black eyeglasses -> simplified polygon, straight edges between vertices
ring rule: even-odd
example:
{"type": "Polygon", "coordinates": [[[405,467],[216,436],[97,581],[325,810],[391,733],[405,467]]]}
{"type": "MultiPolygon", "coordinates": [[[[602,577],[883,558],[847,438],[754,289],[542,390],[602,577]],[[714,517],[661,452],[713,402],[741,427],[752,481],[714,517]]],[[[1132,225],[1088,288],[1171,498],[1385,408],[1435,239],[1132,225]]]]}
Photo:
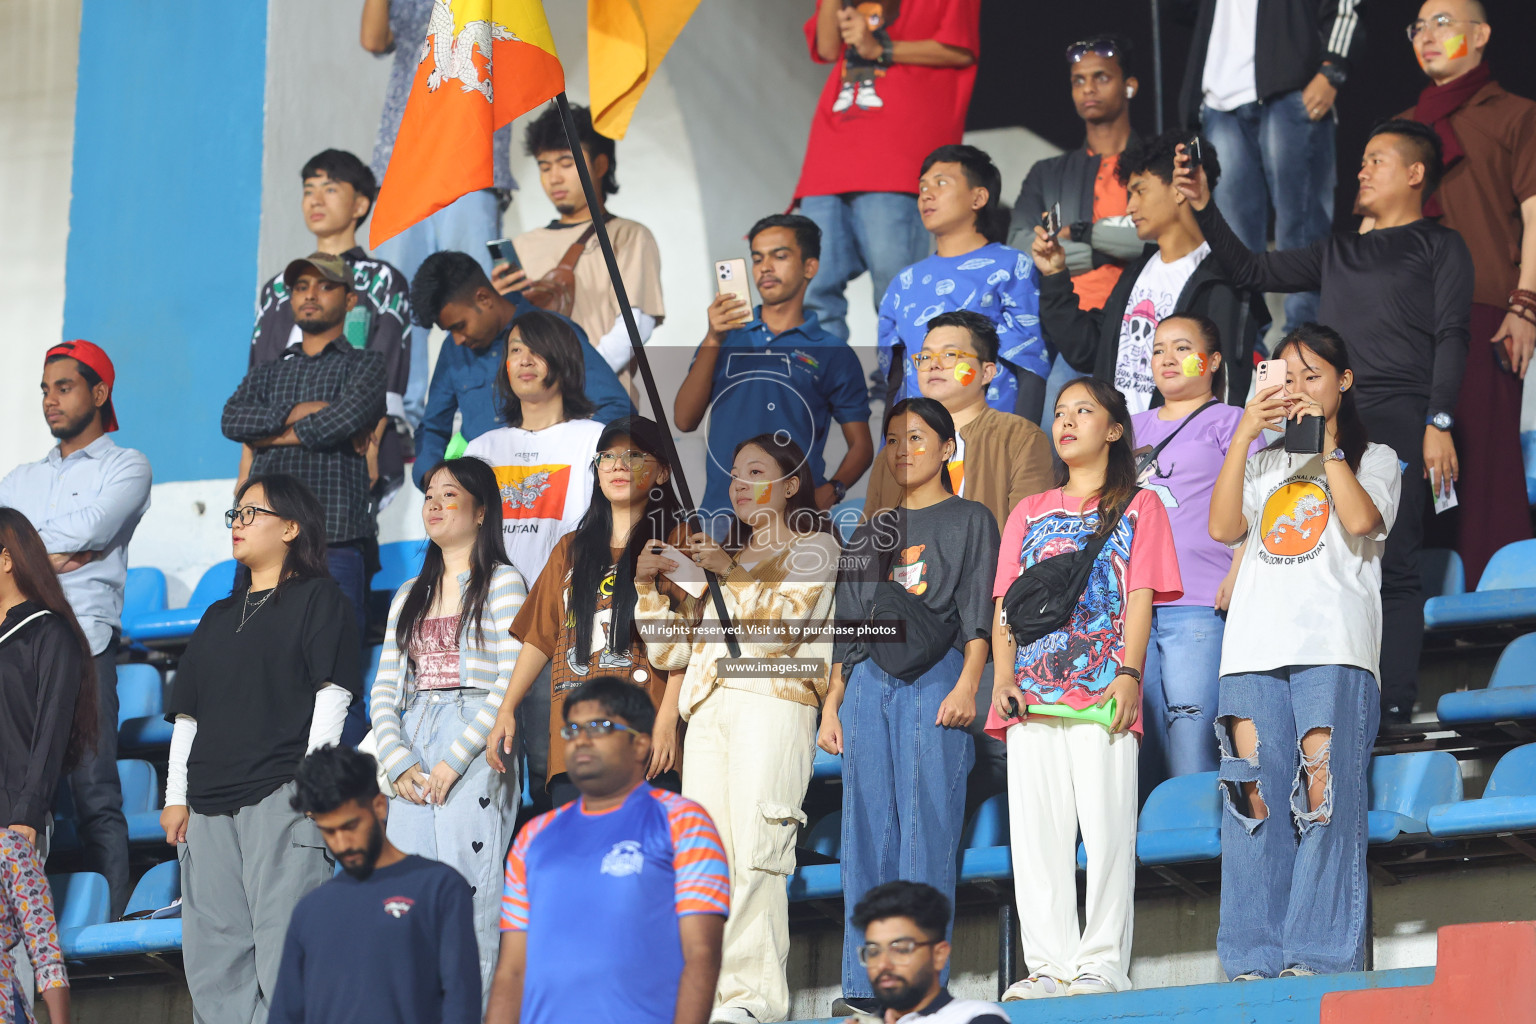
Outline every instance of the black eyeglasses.
{"type": "Polygon", "coordinates": [[[1107,37],[1096,37],[1091,39],[1078,41],[1070,45],[1066,51],[1066,59],[1068,63],[1075,64],[1091,54],[1106,58],[1119,58],[1123,56],[1121,47],[1114,39],[1107,37]]]}
{"type": "Polygon", "coordinates": [[[568,741],[576,739],[579,733],[584,733],[590,739],[594,739],[608,735],[616,730],[631,732],[636,732],[625,724],[605,719],[590,721],[586,723],[566,723],[559,731],[559,736],[568,741]]]}
{"type": "Polygon", "coordinates": [[[895,939],[883,947],[877,943],[868,943],[858,948],[858,957],[861,964],[867,964],[871,960],[878,958],[882,952],[888,953],[894,961],[907,961],[919,948],[935,945],[937,940],[924,941],[908,938],[895,939]]]}
{"type": "Polygon", "coordinates": [[[227,511],[224,516],[226,527],[232,529],[237,520],[247,526],[252,524],[258,514],[264,514],[278,518],[282,518],[279,514],[271,510],[252,505],[227,511]]]}

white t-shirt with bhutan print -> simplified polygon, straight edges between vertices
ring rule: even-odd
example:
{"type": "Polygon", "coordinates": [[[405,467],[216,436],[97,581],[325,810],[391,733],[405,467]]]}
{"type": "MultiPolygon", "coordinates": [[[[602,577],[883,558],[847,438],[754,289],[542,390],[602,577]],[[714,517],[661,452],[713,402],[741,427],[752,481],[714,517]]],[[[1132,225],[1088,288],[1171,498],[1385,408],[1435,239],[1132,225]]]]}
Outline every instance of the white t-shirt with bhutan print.
{"type": "Polygon", "coordinates": [[[503,501],[503,528],[507,558],[531,586],[537,580],[560,537],[574,529],[590,504],[593,480],[591,462],[604,426],[591,419],[569,420],[534,432],[518,427],[504,427],[486,432],[469,442],[465,455],[482,459],[493,467],[503,501]]]}
{"type": "Polygon", "coordinates": [[[1359,538],[1346,531],[1335,514],[1321,456],[1293,455],[1267,448],[1247,459],[1242,508],[1249,527],[1222,643],[1220,675],[1269,672],[1293,665],[1344,665],[1368,670],[1379,679],[1381,635],[1381,556],[1397,511],[1402,474],[1396,453],[1386,445],[1368,444],[1356,476],[1384,520],[1376,533],[1359,538]]]}

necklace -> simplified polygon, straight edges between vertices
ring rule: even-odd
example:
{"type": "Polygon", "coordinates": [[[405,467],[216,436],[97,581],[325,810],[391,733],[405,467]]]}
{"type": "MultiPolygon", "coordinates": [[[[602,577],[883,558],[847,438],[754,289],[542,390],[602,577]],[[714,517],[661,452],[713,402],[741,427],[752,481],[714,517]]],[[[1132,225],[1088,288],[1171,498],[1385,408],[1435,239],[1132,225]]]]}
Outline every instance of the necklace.
{"type": "Polygon", "coordinates": [[[250,590],[246,592],[243,602],[243,609],[241,622],[236,631],[238,633],[242,631],[244,626],[264,605],[270,599],[276,588],[256,603],[255,608],[251,608],[249,600],[250,590]]]}

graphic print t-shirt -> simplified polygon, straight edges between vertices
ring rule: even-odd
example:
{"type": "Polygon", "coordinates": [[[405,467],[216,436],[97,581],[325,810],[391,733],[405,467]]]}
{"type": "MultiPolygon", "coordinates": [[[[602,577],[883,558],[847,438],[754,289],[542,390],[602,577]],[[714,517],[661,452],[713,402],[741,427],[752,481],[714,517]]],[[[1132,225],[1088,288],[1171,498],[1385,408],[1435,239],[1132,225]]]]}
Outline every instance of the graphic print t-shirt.
{"type": "MultiPolygon", "coordinates": [[[[1128,595],[1137,590],[1151,589],[1155,603],[1176,600],[1182,592],[1178,561],[1168,517],[1160,499],[1149,490],[1139,490],[1096,559],[1084,592],[1066,627],[1018,649],[1013,674],[1028,703],[1062,703],[1079,710],[1098,704],[1124,663],[1124,618],[1128,595]]],[[[1100,519],[1096,501],[1068,497],[1058,488],[1021,500],[1003,530],[993,595],[1001,598],[1018,575],[1042,560],[1086,548],[1100,519]]],[[[995,707],[989,714],[985,730],[1000,740],[1014,721],[1000,719],[995,707]]],[[[1131,729],[1141,733],[1140,718],[1131,729]]]]}
{"type": "Polygon", "coordinates": [[[507,558],[526,580],[537,580],[559,538],[575,528],[590,503],[592,484],[591,462],[604,426],[591,419],[571,420],[535,432],[512,426],[489,431],[470,441],[465,454],[482,459],[493,467],[503,500],[503,528],[507,558]]]}
{"type": "MultiPolygon", "coordinates": [[[[1232,565],[1233,552],[1209,535],[1210,496],[1243,412],[1242,408],[1219,403],[1200,412],[1192,423],[1180,430],[1186,419],[1162,420],[1157,409],[1133,416],[1133,434],[1137,447],[1135,454],[1138,466],[1149,451],[1178,430],[1177,434],[1139,476],[1139,485],[1157,495],[1167,511],[1178,555],[1184,595],[1168,604],[1213,607],[1217,589],[1232,565]]],[[[1257,439],[1250,448],[1250,455],[1262,450],[1264,442],[1257,439]]]]}
{"type": "Polygon", "coordinates": [[[1200,264],[1211,252],[1209,244],[1203,242],[1199,247],[1180,259],[1167,264],[1156,254],[1145,265],[1132,288],[1125,307],[1115,368],[1114,385],[1124,395],[1131,414],[1143,412],[1150,408],[1155,387],[1151,369],[1153,335],[1162,320],[1173,313],[1183,289],[1200,264]]]}
{"type": "Polygon", "coordinates": [[[1050,371],[1039,325],[1039,275],[1029,255],[998,243],[991,243],[955,258],[933,255],[901,271],[890,283],[879,307],[877,353],[882,380],[889,376],[895,344],[903,344],[903,382],[896,399],[921,395],[918,378],[911,356],[920,351],[927,333],[927,322],[940,313],[964,309],[984,315],[995,323],[999,338],[999,367],[987,391],[988,405],[1011,414],[1015,409],[1018,387],[1015,373],[1005,362],[1045,377],[1050,371]]]}
{"type": "Polygon", "coordinates": [[[1289,665],[1347,665],[1371,671],[1379,679],[1381,632],[1381,556],[1398,508],[1402,475],[1396,452],[1384,445],[1369,444],[1362,456],[1357,478],[1384,520],[1376,534],[1365,537],[1352,536],[1335,517],[1322,456],[1303,456],[1267,449],[1250,458],[1245,470],[1243,511],[1250,526],[1224,633],[1220,674],[1269,672],[1289,665]]]}
{"type": "Polygon", "coordinates": [[[696,914],[728,915],[730,876],[722,843],[710,816],[694,801],[641,783],[617,809],[588,814],[581,798],[530,821],[520,832],[507,859],[500,929],[527,932],[527,958],[521,1017],[524,1024],[560,1024],[572,1020],[572,994],[581,994],[580,1020],[672,1024],[683,961],[678,923],[680,917],[696,914]]]}

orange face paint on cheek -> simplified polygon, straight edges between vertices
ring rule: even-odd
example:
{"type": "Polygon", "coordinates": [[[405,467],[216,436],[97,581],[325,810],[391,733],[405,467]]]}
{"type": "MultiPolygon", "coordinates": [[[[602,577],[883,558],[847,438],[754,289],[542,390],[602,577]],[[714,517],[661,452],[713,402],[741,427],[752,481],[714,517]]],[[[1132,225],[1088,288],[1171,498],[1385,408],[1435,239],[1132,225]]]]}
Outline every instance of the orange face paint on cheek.
{"type": "Polygon", "coordinates": [[[1183,376],[1192,378],[1204,375],[1206,368],[1206,356],[1199,354],[1189,354],[1183,360],[1181,366],[1183,376]]]}
{"type": "Polygon", "coordinates": [[[1465,34],[1449,37],[1444,44],[1444,48],[1447,59],[1457,59],[1467,56],[1468,50],[1465,34]]]}
{"type": "Polygon", "coordinates": [[[765,483],[751,483],[753,500],[755,504],[767,504],[772,495],[773,487],[772,481],[765,483]]]}
{"type": "Polygon", "coordinates": [[[459,504],[455,502],[451,503],[446,503],[442,506],[445,511],[455,511],[459,510],[459,504]]]}
{"type": "Polygon", "coordinates": [[[953,371],[956,381],[962,386],[967,386],[976,378],[976,370],[972,365],[965,361],[960,361],[956,363],[953,371]]]}

